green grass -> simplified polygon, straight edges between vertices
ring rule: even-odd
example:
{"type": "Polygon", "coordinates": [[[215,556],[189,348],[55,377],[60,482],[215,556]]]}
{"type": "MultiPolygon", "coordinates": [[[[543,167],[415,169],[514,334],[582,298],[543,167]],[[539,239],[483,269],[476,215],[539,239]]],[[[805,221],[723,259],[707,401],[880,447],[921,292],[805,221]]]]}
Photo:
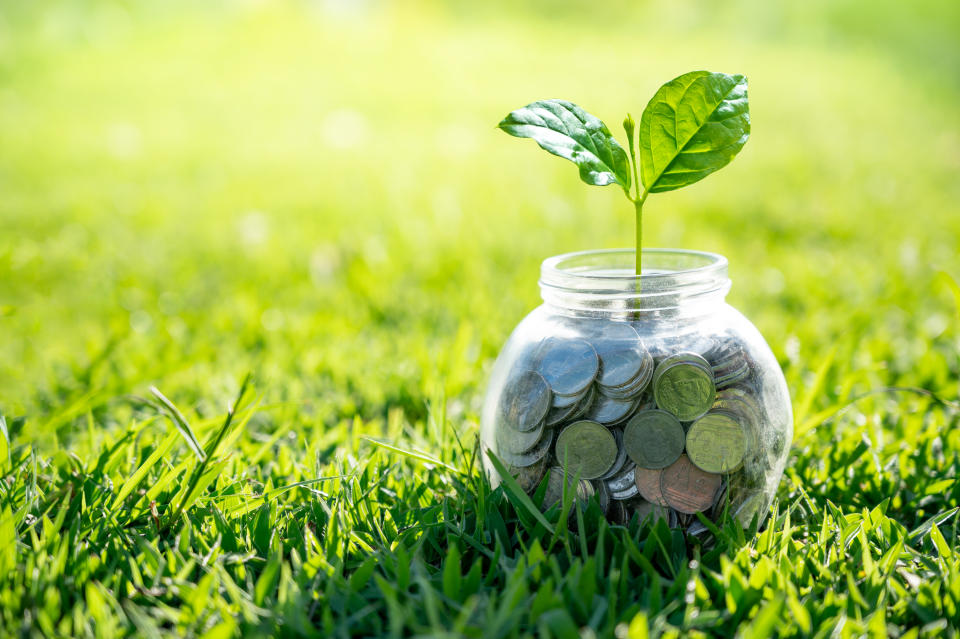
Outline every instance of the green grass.
{"type": "Polygon", "coordinates": [[[789,10],[750,1],[709,9],[691,3],[534,3],[517,14],[506,3],[372,2],[359,12],[335,11],[336,3],[189,3],[99,2],[6,3],[0,9],[0,527],[0,636],[364,635],[614,637],[923,637],[960,635],[960,545],[958,539],[960,416],[960,82],[960,14],[950,3],[810,2],[789,10]],[[661,527],[607,526],[591,504],[568,531],[565,511],[540,514],[514,492],[489,489],[474,453],[482,390],[493,359],[512,327],[536,304],[539,260],[560,252],[631,244],[632,211],[615,191],[581,186],[573,168],[493,129],[507,111],[537,98],[574,99],[611,124],[633,111],[665,80],[698,66],[750,77],[753,136],[734,164],[701,184],[647,203],[647,246],[680,246],[724,253],[731,261],[731,301],[761,328],[784,369],[794,402],[796,440],[774,511],[759,534],[727,524],[708,548],[661,527]]]}

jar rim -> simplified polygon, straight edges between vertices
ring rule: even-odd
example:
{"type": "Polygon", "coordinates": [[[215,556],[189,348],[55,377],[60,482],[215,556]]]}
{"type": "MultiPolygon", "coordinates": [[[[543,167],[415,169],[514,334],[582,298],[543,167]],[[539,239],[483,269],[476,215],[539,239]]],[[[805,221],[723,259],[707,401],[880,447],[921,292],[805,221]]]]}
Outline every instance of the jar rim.
{"type": "Polygon", "coordinates": [[[635,249],[602,249],[566,253],[546,258],[541,265],[540,289],[544,301],[553,307],[573,311],[629,310],[642,311],[698,306],[723,300],[730,287],[727,258],[720,254],[687,249],[643,248],[643,272],[638,276],[635,271],[635,249]]]}
{"type": "MultiPolygon", "coordinates": [[[[549,257],[542,262],[541,276],[557,275],[564,277],[573,276],[601,280],[627,281],[634,282],[638,278],[632,265],[629,269],[601,270],[589,270],[587,265],[564,269],[564,264],[584,258],[598,257],[609,258],[613,261],[617,258],[630,258],[624,262],[635,263],[635,249],[622,248],[600,249],[571,252],[549,257]]],[[[702,261],[702,265],[680,269],[669,269],[653,266],[650,271],[644,270],[639,277],[643,282],[681,275],[692,276],[701,276],[720,275],[729,265],[726,257],[717,253],[688,249],[664,248],[644,248],[641,258],[650,258],[650,261],[666,257],[688,258],[702,261]]],[[[648,260],[644,259],[644,268],[648,260]]]]}

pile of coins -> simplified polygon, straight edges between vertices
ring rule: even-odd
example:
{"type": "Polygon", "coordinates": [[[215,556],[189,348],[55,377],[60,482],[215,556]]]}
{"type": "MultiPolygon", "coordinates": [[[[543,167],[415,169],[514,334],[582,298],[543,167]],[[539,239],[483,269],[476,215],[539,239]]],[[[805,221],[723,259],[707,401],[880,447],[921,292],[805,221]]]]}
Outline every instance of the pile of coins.
{"type": "Polygon", "coordinates": [[[583,326],[569,336],[544,339],[516,362],[498,401],[495,451],[525,491],[532,495],[545,484],[542,506],[546,508],[559,501],[565,488],[579,500],[595,498],[610,520],[626,522],[633,517],[664,517],[672,526],[693,524],[695,513],[717,514],[731,491],[760,481],[773,460],[758,447],[757,434],[763,417],[754,364],[731,334],[643,341],[630,323],[610,321],[583,326]]]}

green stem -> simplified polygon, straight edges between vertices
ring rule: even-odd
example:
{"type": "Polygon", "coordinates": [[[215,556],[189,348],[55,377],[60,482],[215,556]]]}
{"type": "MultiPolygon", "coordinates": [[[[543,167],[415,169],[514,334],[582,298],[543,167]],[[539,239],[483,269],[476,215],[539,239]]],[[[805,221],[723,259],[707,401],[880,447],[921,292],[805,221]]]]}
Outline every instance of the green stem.
{"type": "Polygon", "coordinates": [[[636,256],[635,271],[638,278],[638,293],[640,288],[640,282],[639,278],[642,272],[642,215],[643,205],[649,193],[645,190],[638,199],[633,200],[635,211],[636,243],[636,256]]]}

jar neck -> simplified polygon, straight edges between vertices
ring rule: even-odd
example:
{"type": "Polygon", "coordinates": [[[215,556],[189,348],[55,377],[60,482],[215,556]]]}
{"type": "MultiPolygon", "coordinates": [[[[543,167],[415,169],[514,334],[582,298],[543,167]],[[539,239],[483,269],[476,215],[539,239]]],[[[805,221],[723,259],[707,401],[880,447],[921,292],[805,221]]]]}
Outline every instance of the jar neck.
{"type": "Polygon", "coordinates": [[[678,249],[644,249],[642,255],[642,274],[638,277],[635,272],[635,251],[631,249],[612,249],[569,253],[548,258],[542,264],[539,284],[544,302],[554,312],[569,315],[621,318],[657,317],[674,318],[709,314],[722,305],[730,288],[726,258],[718,254],[678,249]]]}

